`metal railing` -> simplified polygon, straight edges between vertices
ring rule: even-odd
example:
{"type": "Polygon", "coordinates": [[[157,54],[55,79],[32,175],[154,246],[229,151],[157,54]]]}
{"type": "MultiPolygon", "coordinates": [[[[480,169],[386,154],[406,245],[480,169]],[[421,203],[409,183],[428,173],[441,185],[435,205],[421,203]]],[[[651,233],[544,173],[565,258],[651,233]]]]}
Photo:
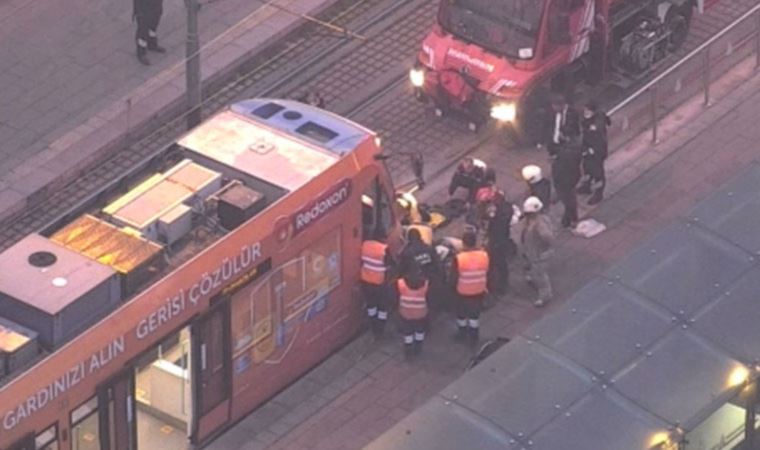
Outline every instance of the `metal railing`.
{"type": "Polygon", "coordinates": [[[711,90],[713,82],[750,56],[755,53],[755,71],[760,67],[760,4],[758,4],[667,69],[610,110],[608,114],[613,117],[613,125],[610,131],[610,138],[615,146],[622,144],[650,128],[653,144],[659,143],[660,119],[697,94],[702,90],[704,98],[703,107],[709,107],[714,99],[711,90]]]}

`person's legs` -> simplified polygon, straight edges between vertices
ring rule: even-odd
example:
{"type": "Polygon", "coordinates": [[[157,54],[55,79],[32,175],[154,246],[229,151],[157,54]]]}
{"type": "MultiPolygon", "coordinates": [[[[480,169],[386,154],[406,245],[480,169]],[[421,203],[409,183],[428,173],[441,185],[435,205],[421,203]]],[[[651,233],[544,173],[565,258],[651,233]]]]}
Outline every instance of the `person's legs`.
{"type": "Polygon", "coordinates": [[[538,292],[538,299],[534,302],[535,306],[542,306],[552,299],[553,294],[551,283],[548,274],[548,265],[546,261],[536,261],[531,264],[531,275],[538,292]]]}
{"type": "Polygon", "coordinates": [[[148,23],[145,17],[141,15],[137,15],[136,18],[137,25],[136,38],[136,51],[137,59],[144,65],[150,65],[150,61],[147,57],[147,53],[149,37],[148,28],[149,30],[148,23]]]}

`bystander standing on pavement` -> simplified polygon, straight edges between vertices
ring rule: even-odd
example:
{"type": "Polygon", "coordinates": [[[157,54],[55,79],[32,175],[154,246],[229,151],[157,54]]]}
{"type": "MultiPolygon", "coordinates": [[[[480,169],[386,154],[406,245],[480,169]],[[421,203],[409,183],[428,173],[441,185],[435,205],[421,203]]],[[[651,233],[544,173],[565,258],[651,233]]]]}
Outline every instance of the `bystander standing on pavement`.
{"type": "Polygon", "coordinates": [[[468,231],[462,236],[463,249],[455,257],[452,267],[451,281],[455,287],[458,298],[457,313],[457,339],[462,340],[467,336],[472,344],[476,344],[479,340],[479,317],[487,290],[487,274],[489,267],[489,258],[487,252],[476,247],[478,238],[474,232],[468,231]]]}
{"type": "Polygon", "coordinates": [[[415,268],[408,272],[397,280],[396,287],[398,298],[398,311],[401,321],[401,329],[403,336],[405,357],[408,359],[421,352],[427,327],[429,281],[425,279],[421,271],[415,268]]]}
{"type": "Polygon", "coordinates": [[[580,157],[579,150],[571,146],[566,146],[561,149],[552,163],[552,179],[557,197],[562,204],[564,209],[561,221],[562,226],[566,228],[572,228],[578,223],[578,217],[576,187],[581,178],[580,165],[580,157]]]}
{"type": "Polygon", "coordinates": [[[606,183],[604,164],[608,154],[608,142],[607,129],[612,122],[605,112],[599,110],[595,103],[591,102],[584,107],[583,115],[582,140],[582,157],[583,181],[577,192],[581,194],[592,194],[587,204],[592,205],[599,203],[603,197],[603,193],[606,183]]]}
{"type": "Polygon", "coordinates": [[[163,9],[163,0],[133,0],[133,16],[137,23],[136,39],[137,51],[137,58],[139,62],[146,66],[151,64],[147,56],[147,51],[151,51],[164,54],[167,50],[158,44],[158,36],[157,32],[163,9]]]}
{"type": "Polygon", "coordinates": [[[538,146],[546,149],[552,159],[556,158],[561,148],[568,146],[572,146],[577,145],[581,135],[581,122],[578,112],[571,106],[567,102],[564,96],[560,94],[553,94],[551,98],[551,107],[552,111],[549,116],[549,120],[543,128],[544,132],[538,146]]]}
{"type": "Polygon", "coordinates": [[[548,273],[548,260],[553,252],[554,233],[549,217],[541,212],[543,205],[537,197],[530,197],[525,200],[523,207],[524,224],[520,240],[525,261],[526,281],[535,287],[539,295],[533,305],[540,307],[546,304],[553,296],[552,288],[548,273]]]}
{"type": "Polygon", "coordinates": [[[390,296],[388,283],[390,279],[389,273],[394,263],[386,242],[385,233],[381,230],[375,230],[372,239],[363,241],[361,249],[361,270],[360,274],[362,290],[367,309],[367,314],[370,320],[373,333],[378,337],[382,335],[387,322],[390,296]]]}
{"type": "Polygon", "coordinates": [[[552,189],[551,182],[543,177],[541,168],[536,165],[525,165],[521,171],[522,177],[528,185],[528,196],[533,196],[539,198],[544,206],[542,210],[544,213],[548,212],[552,198],[552,189]]]}

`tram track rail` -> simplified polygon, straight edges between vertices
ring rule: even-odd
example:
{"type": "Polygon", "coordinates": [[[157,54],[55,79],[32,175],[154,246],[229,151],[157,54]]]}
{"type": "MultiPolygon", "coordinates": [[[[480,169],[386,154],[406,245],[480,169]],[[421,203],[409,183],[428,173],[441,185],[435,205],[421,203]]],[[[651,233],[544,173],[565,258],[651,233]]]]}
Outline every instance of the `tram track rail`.
{"type": "MultiPolygon", "coordinates": [[[[315,90],[324,96],[329,110],[350,118],[378,132],[383,139],[385,152],[391,156],[388,166],[395,181],[402,187],[414,179],[404,156],[413,153],[422,153],[432,161],[426,175],[430,179],[438,177],[469,153],[503,135],[490,128],[475,136],[454,120],[433,120],[429,110],[406,93],[406,70],[434,16],[435,0],[365,0],[351,5],[331,21],[367,38],[347,41],[343,36],[315,31],[282,44],[283,50],[262,63],[251,62],[231,81],[207,96],[203,112],[209,115],[237,100],[254,97],[278,97],[291,98],[315,90]],[[305,49],[299,45],[318,36],[319,41],[305,49]],[[355,86],[363,87],[361,94],[355,86]],[[369,15],[360,21],[361,14],[369,15]]],[[[149,168],[160,168],[172,157],[171,142],[185,130],[180,127],[185,116],[180,116],[165,126],[161,133],[139,142],[105,162],[98,173],[73,182],[34,209],[26,212],[11,223],[0,223],[0,249],[6,248],[30,232],[51,230],[73,219],[88,209],[92,204],[127,188],[137,180],[136,175],[149,168]],[[74,203],[61,199],[84,190],[88,191],[74,203]]]]}
{"type": "MultiPolygon", "coordinates": [[[[265,52],[267,58],[261,62],[255,57],[241,68],[234,77],[221,87],[214,87],[214,93],[206,93],[203,111],[207,117],[238,99],[254,97],[294,97],[308,90],[321,90],[320,82],[309,81],[320,64],[332,60],[342,51],[347,54],[356,46],[379,45],[378,41],[389,38],[395,27],[403,26],[403,20],[397,20],[397,16],[412,17],[414,12],[424,8],[433,12],[434,0],[363,0],[359,2],[352,2],[326,22],[351,31],[351,35],[366,35],[367,39],[349,39],[342,34],[326,33],[318,25],[306,24],[307,30],[297,31],[274,51],[265,52]]],[[[143,171],[153,169],[158,170],[174,157],[172,150],[172,142],[184,132],[185,113],[167,123],[146,137],[123,149],[103,162],[90,168],[81,176],[64,186],[38,205],[17,216],[0,223],[0,249],[5,249],[31,232],[46,233],[84,213],[94,204],[127,189],[139,180],[143,171]]],[[[333,85],[345,76],[337,65],[327,79],[333,85]]],[[[362,77],[364,83],[375,67],[369,65],[362,77]]],[[[331,95],[328,101],[336,100],[337,96],[331,95]]]]}

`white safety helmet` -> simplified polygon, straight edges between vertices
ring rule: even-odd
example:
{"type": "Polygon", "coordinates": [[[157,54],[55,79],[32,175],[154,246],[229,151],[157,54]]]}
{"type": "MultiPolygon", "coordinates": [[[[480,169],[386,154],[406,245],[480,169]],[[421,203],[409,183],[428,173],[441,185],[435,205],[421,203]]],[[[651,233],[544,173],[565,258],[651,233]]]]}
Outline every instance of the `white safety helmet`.
{"type": "Polygon", "coordinates": [[[524,202],[523,207],[523,213],[537,213],[543,208],[543,204],[540,199],[534,196],[532,196],[527,198],[524,202]]]}
{"type": "Polygon", "coordinates": [[[540,181],[542,178],[542,171],[540,167],[536,165],[527,165],[522,168],[521,172],[523,179],[528,182],[533,183],[540,181]]]}

